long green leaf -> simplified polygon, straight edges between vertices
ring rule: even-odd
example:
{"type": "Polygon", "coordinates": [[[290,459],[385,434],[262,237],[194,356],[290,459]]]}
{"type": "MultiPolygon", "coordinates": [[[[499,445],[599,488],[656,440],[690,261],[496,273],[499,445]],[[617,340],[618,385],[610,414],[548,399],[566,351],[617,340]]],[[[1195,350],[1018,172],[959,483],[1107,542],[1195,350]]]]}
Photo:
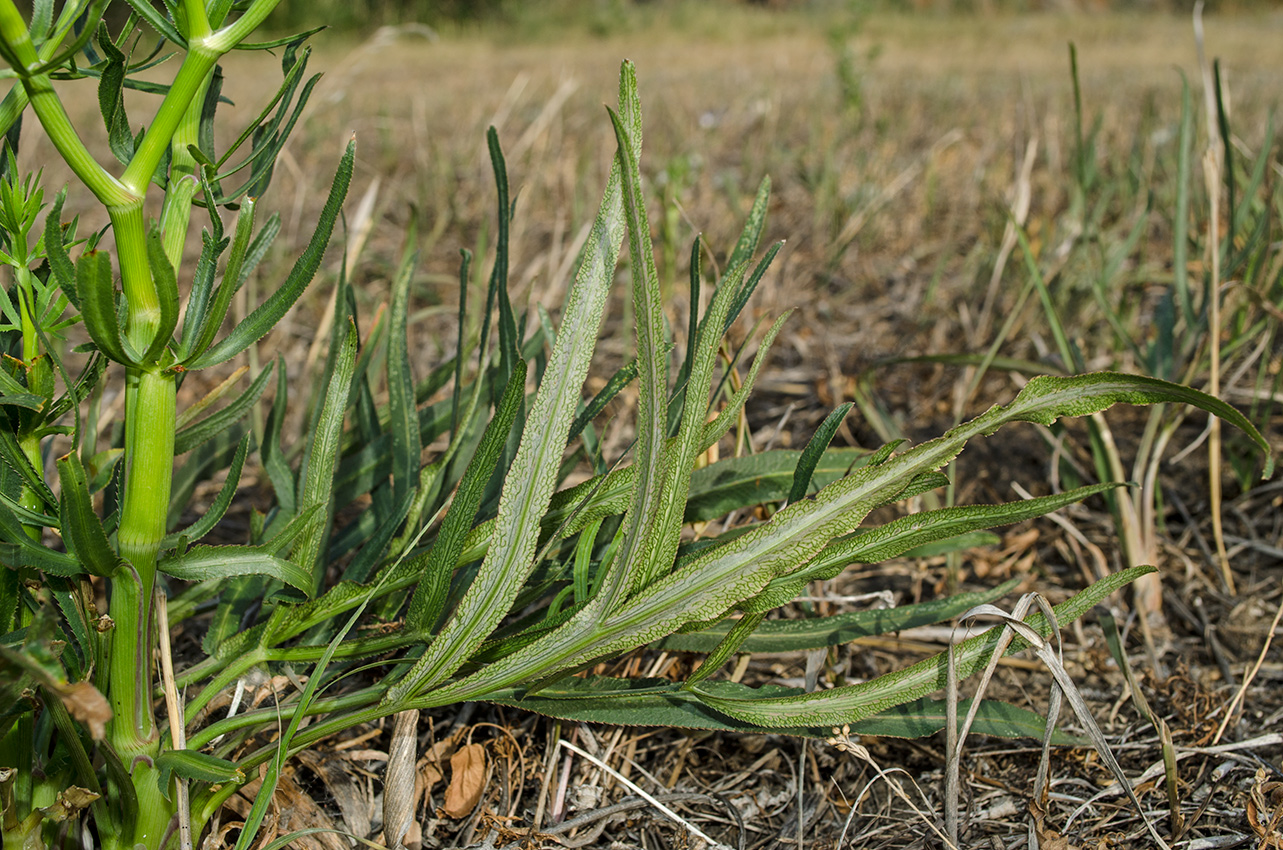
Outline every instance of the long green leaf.
{"type": "Polygon", "coordinates": [[[127,353],[127,343],[123,340],[120,330],[110,256],[104,251],[93,250],[84,252],[76,263],[76,292],[81,305],[85,325],[96,347],[111,360],[128,365],[136,365],[139,359],[131,352],[127,353]]]}
{"type": "Polygon", "coordinates": [[[389,323],[387,378],[389,399],[388,404],[388,429],[391,435],[392,459],[393,502],[397,500],[417,484],[420,462],[421,447],[419,424],[415,404],[415,389],[409,356],[409,347],[407,337],[409,285],[418,255],[407,258],[393,283],[389,323]]]}
{"type": "MultiPolygon", "coordinates": [[[[740,688],[729,688],[720,683],[705,683],[694,689],[705,703],[720,712],[741,721],[775,727],[828,725],[839,726],[866,718],[944,688],[946,683],[946,654],[942,653],[903,670],[860,684],[840,687],[819,693],[778,698],[743,695],[740,688]]],[[[1139,566],[1107,576],[1054,609],[1058,623],[1072,622],[1109,594],[1141,576],[1155,571],[1153,567],[1139,566]]],[[[995,627],[954,647],[958,677],[965,677],[983,668],[992,654],[1002,630],[995,627]]],[[[1042,615],[1034,614],[1025,621],[1045,637],[1052,632],[1042,615]]],[[[1009,654],[1025,647],[1018,639],[1012,643],[1009,654]]]]}
{"type": "Polygon", "coordinates": [[[281,286],[235,328],[227,337],[184,364],[189,369],[202,369],[228,360],[259,339],[275,326],[306,288],[318,269],[350,184],[354,164],[355,140],[348,145],[340,164],[318,222],[307,247],[281,286]]]}
{"type": "Polygon", "coordinates": [[[161,558],[157,568],[165,574],[187,581],[204,581],[244,575],[265,575],[283,582],[310,594],[313,587],[311,572],[295,563],[275,556],[261,549],[233,546],[196,546],[183,553],[161,558]]]}
{"type": "MultiPolygon", "coordinates": [[[[989,590],[959,594],[939,600],[884,609],[854,611],[825,617],[763,621],[738,650],[747,653],[782,653],[809,650],[841,645],[863,637],[885,634],[944,621],[959,616],[977,605],[994,602],[1014,590],[1021,580],[1013,579],[989,590]]],[[[711,652],[735,626],[739,621],[727,620],[696,631],[669,635],[657,645],[670,651],[711,652]]]]}
{"type": "Polygon", "coordinates": [[[854,402],[847,402],[830,412],[808,443],[799,460],[794,476],[788,499],[789,503],[798,501],[805,497],[811,484],[815,468],[842,422],[853,407],[854,402]]]}
{"type": "Polygon", "coordinates": [[[320,590],[325,564],[322,554],[331,520],[334,469],[342,439],[342,426],[355,369],[357,346],[357,334],[355,326],[349,322],[345,339],[336,355],[334,369],[326,389],[309,452],[305,476],[301,483],[298,507],[300,513],[315,509],[295,547],[295,559],[305,571],[315,573],[307,589],[312,595],[320,590]]]}
{"type": "MultiPolygon", "coordinates": [[[[457,670],[500,621],[534,565],[542,517],[552,497],[566,439],[593,352],[624,233],[620,170],[617,164],[612,169],[607,188],[563,312],[562,327],[575,329],[573,333],[559,333],[503,490],[494,527],[494,538],[503,541],[503,547],[491,547],[469,588],[447,622],[425,652],[423,687],[429,687],[457,670]]],[[[621,102],[636,101],[635,71],[627,62],[621,72],[621,102]]]]}
{"type": "Polygon", "coordinates": [[[866,467],[821,490],[814,498],[794,503],[739,537],[695,559],[654,584],[584,632],[576,620],[513,655],[425,698],[422,706],[479,697],[492,690],[530,680],[532,670],[552,671],[623,651],[673,633],[687,623],[715,619],[761,591],[770,580],[799,570],[834,538],[851,532],[868,512],[904,491],[916,476],[936,470],[953,459],[970,439],[991,434],[1008,421],[1030,421],[1048,425],[1061,416],[1094,414],[1118,402],[1147,403],[1178,401],[1202,407],[1240,426],[1261,445],[1264,441],[1249,422],[1233,408],[1196,390],[1140,376],[1102,373],[1062,378],[1033,378],[1010,405],[997,407],[937,438],[897,455],[876,466],[866,467]]]}
{"type": "Polygon", "coordinates": [[[120,563],[120,558],[110,544],[101,522],[93,509],[87,481],[78,453],[72,452],[57,460],[61,486],[60,510],[59,515],[61,532],[71,551],[84,567],[85,571],[98,576],[112,577],[120,563]]]}
{"type": "Polygon", "coordinates": [[[608,109],[618,145],[617,157],[629,247],[639,386],[637,430],[633,451],[637,477],[631,509],[625,514],[625,532],[621,550],[603,588],[606,608],[612,607],[620,595],[648,581],[647,547],[657,534],[655,524],[663,510],[665,463],[664,443],[667,427],[667,389],[668,351],[664,338],[664,319],[639,167],[641,110],[629,110],[621,96],[622,117],[608,109]]]}
{"type": "Polygon", "coordinates": [[[224,482],[218,494],[203,515],[180,533],[173,533],[166,536],[161,546],[170,547],[176,545],[180,536],[185,537],[189,543],[198,541],[214,530],[230,506],[236,494],[244,464],[248,454],[251,438],[247,432],[242,438],[233,457],[224,482]]]}
{"type": "Polygon", "coordinates": [[[480,443],[462,478],[450,508],[443,521],[434,546],[422,562],[422,577],[414,593],[406,618],[407,629],[421,633],[435,626],[443,607],[448,583],[461,554],[484,492],[524,397],[524,389],[527,370],[524,360],[518,359],[495,415],[484,432],[480,443]]]}

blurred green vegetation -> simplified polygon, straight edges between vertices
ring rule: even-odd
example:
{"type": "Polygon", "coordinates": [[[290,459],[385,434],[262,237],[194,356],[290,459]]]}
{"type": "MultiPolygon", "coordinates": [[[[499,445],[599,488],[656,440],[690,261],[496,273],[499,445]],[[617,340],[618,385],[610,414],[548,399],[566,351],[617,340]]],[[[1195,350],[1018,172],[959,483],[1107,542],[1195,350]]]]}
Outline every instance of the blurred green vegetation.
{"type": "MultiPolygon", "coordinates": [[[[1114,11],[1189,13],[1189,0],[535,0],[306,0],[284,0],[273,21],[283,27],[324,18],[336,29],[365,30],[381,26],[418,22],[436,26],[509,25],[529,34],[566,27],[603,36],[659,23],[671,25],[714,18],[720,13],[747,7],[769,13],[806,13],[821,16],[876,12],[932,14],[1003,14],[1036,12],[1083,13],[1114,11]]],[[[1207,13],[1266,10],[1277,7],[1277,0],[1207,0],[1207,13]]]]}

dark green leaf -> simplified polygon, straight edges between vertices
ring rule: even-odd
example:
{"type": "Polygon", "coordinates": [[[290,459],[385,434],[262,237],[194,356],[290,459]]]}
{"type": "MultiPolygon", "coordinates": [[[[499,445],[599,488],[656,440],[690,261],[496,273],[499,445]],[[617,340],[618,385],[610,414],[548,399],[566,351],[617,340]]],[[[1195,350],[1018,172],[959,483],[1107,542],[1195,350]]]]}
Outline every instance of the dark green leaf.
{"type": "Polygon", "coordinates": [[[168,793],[170,777],[174,774],[186,779],[191,779],[209,783],[244,783],[246,774],[235,763],[206,753],[185,749],[182,750],[164,750],[155,760],[155,765],[159,772],[158,780],[162,793],[168,793]]]}
{"type": "Polygon", "coordinates": [[[274,578],[310,594],[313,585],[310,573],[299,565],[256,548],[231,546],[196,546],[183,553],[163,557],[158,564],[158,569],[167,575],[187,581],[204,581],[242,575],[263,575],[274,578]]]}
{"type": "Polygon", "coordinates": [[[60,526],[64,540],[87,572],[99,576],[110,577],[114,575],[121,560],[110,544],[100,520],[94,511],[85,474],[77,452],[71,452],[57,460],[61,486],[60,513],[60,526]]]}
{"type": "Polygon", "coordinates": [[[354,163],[355,141],[349,144],[336,174],[317,226],[307,247],[281,286],[261,305],[247,317],[225,338],[185,365],[190,369],[201,369],[226,361],[266,334],[279,321],[307,287],[318,269],[349,186],[354,163]]]}
{"type": "Polygon", "coordinates": [[[210,415],[185,427],[176,434],[174,452],[176,456],[188,452],[229,428],[249,413],[264,391],[274,364],[269,363],[242,394],[229,404],[210,415]]]}
{"type": "Polygon", "coordinates": [[[832,411],[817,430],[803,451],[795,471],[792,485],[788,499],[790,503],[798,501],[805,497],[809,489],[816,465],[823,456],[842,421],[853,407],[853,402],[847,402],[832,411]]]}

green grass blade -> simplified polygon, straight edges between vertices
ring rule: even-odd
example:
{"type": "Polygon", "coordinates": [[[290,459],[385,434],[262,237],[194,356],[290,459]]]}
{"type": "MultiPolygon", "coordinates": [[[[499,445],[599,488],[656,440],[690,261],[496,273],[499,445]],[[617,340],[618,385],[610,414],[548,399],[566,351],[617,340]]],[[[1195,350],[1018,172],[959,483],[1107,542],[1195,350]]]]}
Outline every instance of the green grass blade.
{"type": "Polygon", "coordinates": [[[624,387],[638,376],[638,363],[634,358],[614,373],[605,386],[593,398],[573,422],[569,431],[568,440],[574,440],[592,420],[596,418],[624,387]]]}
{"type": "Polygon", "coordinates": [[[407,336],[409,287],[417,259],[417,255],[407,258],[393,283],[389,322],[387,375],[388,393],[388,429],[391,434],[393,501],[397,501],[417,485],[422,450],[416,404],[415,388],[407,336]]]}

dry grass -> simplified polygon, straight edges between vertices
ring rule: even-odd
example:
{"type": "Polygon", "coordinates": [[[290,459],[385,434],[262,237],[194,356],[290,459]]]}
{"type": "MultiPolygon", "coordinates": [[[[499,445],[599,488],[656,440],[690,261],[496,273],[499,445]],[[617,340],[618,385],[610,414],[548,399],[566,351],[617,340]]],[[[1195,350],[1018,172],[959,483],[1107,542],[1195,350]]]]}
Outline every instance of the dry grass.
{"type": "MultiPolygon", "coordinates": [[[[643,170],[652,185],[657,238],[683,258],[696,232],[726,247],[763,174],[775,181],[768,238],[789,240],[754,302],[759,315],[801,308],[778,346],[751,419],[760,442],[802,440],[830,407],[850,398],[864,369],[886,357],[968,350],[994,330],[976,323],[1029,141],[1039,143],[1029,176],[1028,228],[1034,241],[1051,245],[1068,198],[1073,116],[1065,41],[1077,42],[1087,110],[1101,113],[1105,166],[1125,173],[1128,156],[1160,157],[1179,112],[1180,70],[1196,80],[1193,40],[1186,19],[1166,16],[869,18],[850,43],[859,57],[863,100],[859,114],[843,109],[826,34],[804,17],[781,17],[772,36],[756,15],[711,32],[681,33],[654,30],[558,45],[473,34],[435,41],[386,31],[363,43],[324,41],[313,64],[326,72],[304,126],[286,151],[266,207],[283,211],[286,256],[309,221],[343,143],[355,132],[360,144],[354,200],[377,180],[373,228],[356,272],[365,320],[383,302],[413,206],[421,215],[414,343],[425,370],[452,352],[458,248],[485,249],[494,214],[484,129],[498,126],[517,200],[512,255],[517,302],[557,303],[615,147],[604,113],[620,58],[637,62],[647,116],[643,170]]],[[[859,812],[845,847],[940,847],[933,829],[913,816],[864,763],[824,746],[773,739],[566,726],[513,712],[467,707],[421,725],[419,838],[425,848],[518,838],[542,826],[531,846],[687,847],[685,829],[641,804],[604,767],[555,744],[564,738],[635,782],[720,842],[745,847],[833,847],[847,816],[859,812]]],[[[1217,595],[1202,548],[1201,480],[1177,472],[1163,475],[1180,500],[1165,527],[1172,628],[1159,648],[1160,673],[1143,653],[1134,658],[1153,711],[1167,720],[1180,760],[1174,787],[1181,815],[1173,819],[1161,770],[1137,791],[1173,847],[1283,846],[1277,785],[1279,740],[1269,737],[1283,712],[1273,689],[1283,673],[1277,649],[1264,658],[1222,743],[1233,749],[1209,748],[1244,672],[1261,651],[1279,598],[1278,495],[1269,485],[1232,501],[1241,598],[1217,595]]],[[[1021,847],[1030,822],[1043,847],[1146,846],[1138,816],[1110,792],[1108,774],[1086,749],[1059,752],[1047,801],[1029,799],[1038,747],[980,744],[963,762],[963,847],[1021,847]]],[[[898,563],[846,577],[821,590],[833,599],[886,589],[905,602],[944,592],[952,581],[985,583],[1020,574],[1053,599],[1118,555],[1103,511],[1082,507],[1067,515],[1074,534],[1045,523],[1008,534],[1004,547],[954,563],[898,563]]],[[[310,755],[284,787],[296,812],[314,812],[316,799],[348,827],[378,833],[377,792],[391,724],[310,755]]],[[[1263,15],[1208,20],[1209,52],[1223,58],[1245,147],[1256,150],[1283,80],[1283,18],[1263,15]]],[[[1071,633],[1066,657],[1132,778],[1162,759],[1158,735],[1135,709],[1095,627],[1071,633]]],[[[957,373],[921,365],[882,372],[876,386],[888,422],[914,437],[952,423],[957,373]]],[[[1039,439],[1018,436],[967,451],[958,468],[959,502],[1007,498],[1010,481],[1046,479],[1048,451],[1039,439]]],[[[852,645],[810,662],[824,684],[902,666],[937,634],[852,645]]],[[[940,742],[866,741],[882,768],[903,767],[928,797],[923,808],[939,817],[944,756],[940,742]]],[[[324,301],[320,289],[270,340],[300,376],[324,301]]],[[[227,95],[251,111],[276,71],[271,59],[252,55],[229,66],[227,95]]],[[[1047,677],[1015,664],[1001,669],[995,685],[1016,701],[1046,708],[1047,677]]],[[[759,657],[736,671],[753,680],[805,680],[807,659],[759,657]]],[[[690,659],[645,655],[619,663],[636,676],[689,673],[690,659]]],[[[1029,317],[1005,354],[1036,358],[1037,327],[1029,317]]],[[[972,407],[1011,396],[1012,379],[995,374],[980,388],[972,407]]],[[[845,441],[876,444],[880,424],[853,419],[845,441]]],[[[672,294],[673,327],[685,327],[684,286],[672,294]]],[[[1171,234],[1155,224],[1154,254],[1170,256],[1171,234]]],[[[23,156],[37,163],[48,153],[32,135],[23,156]]],[[[91,90],[75,114],[93,121],[91,90]]],[[[621,358],[623,343],[611,343],[602,356],[621,358]]],[[[1012,261],[1003,281],[1017,281],[1020,264],[1012,261]]],[[[682,267],[660,267],[680,282],[682,267]]]]}

